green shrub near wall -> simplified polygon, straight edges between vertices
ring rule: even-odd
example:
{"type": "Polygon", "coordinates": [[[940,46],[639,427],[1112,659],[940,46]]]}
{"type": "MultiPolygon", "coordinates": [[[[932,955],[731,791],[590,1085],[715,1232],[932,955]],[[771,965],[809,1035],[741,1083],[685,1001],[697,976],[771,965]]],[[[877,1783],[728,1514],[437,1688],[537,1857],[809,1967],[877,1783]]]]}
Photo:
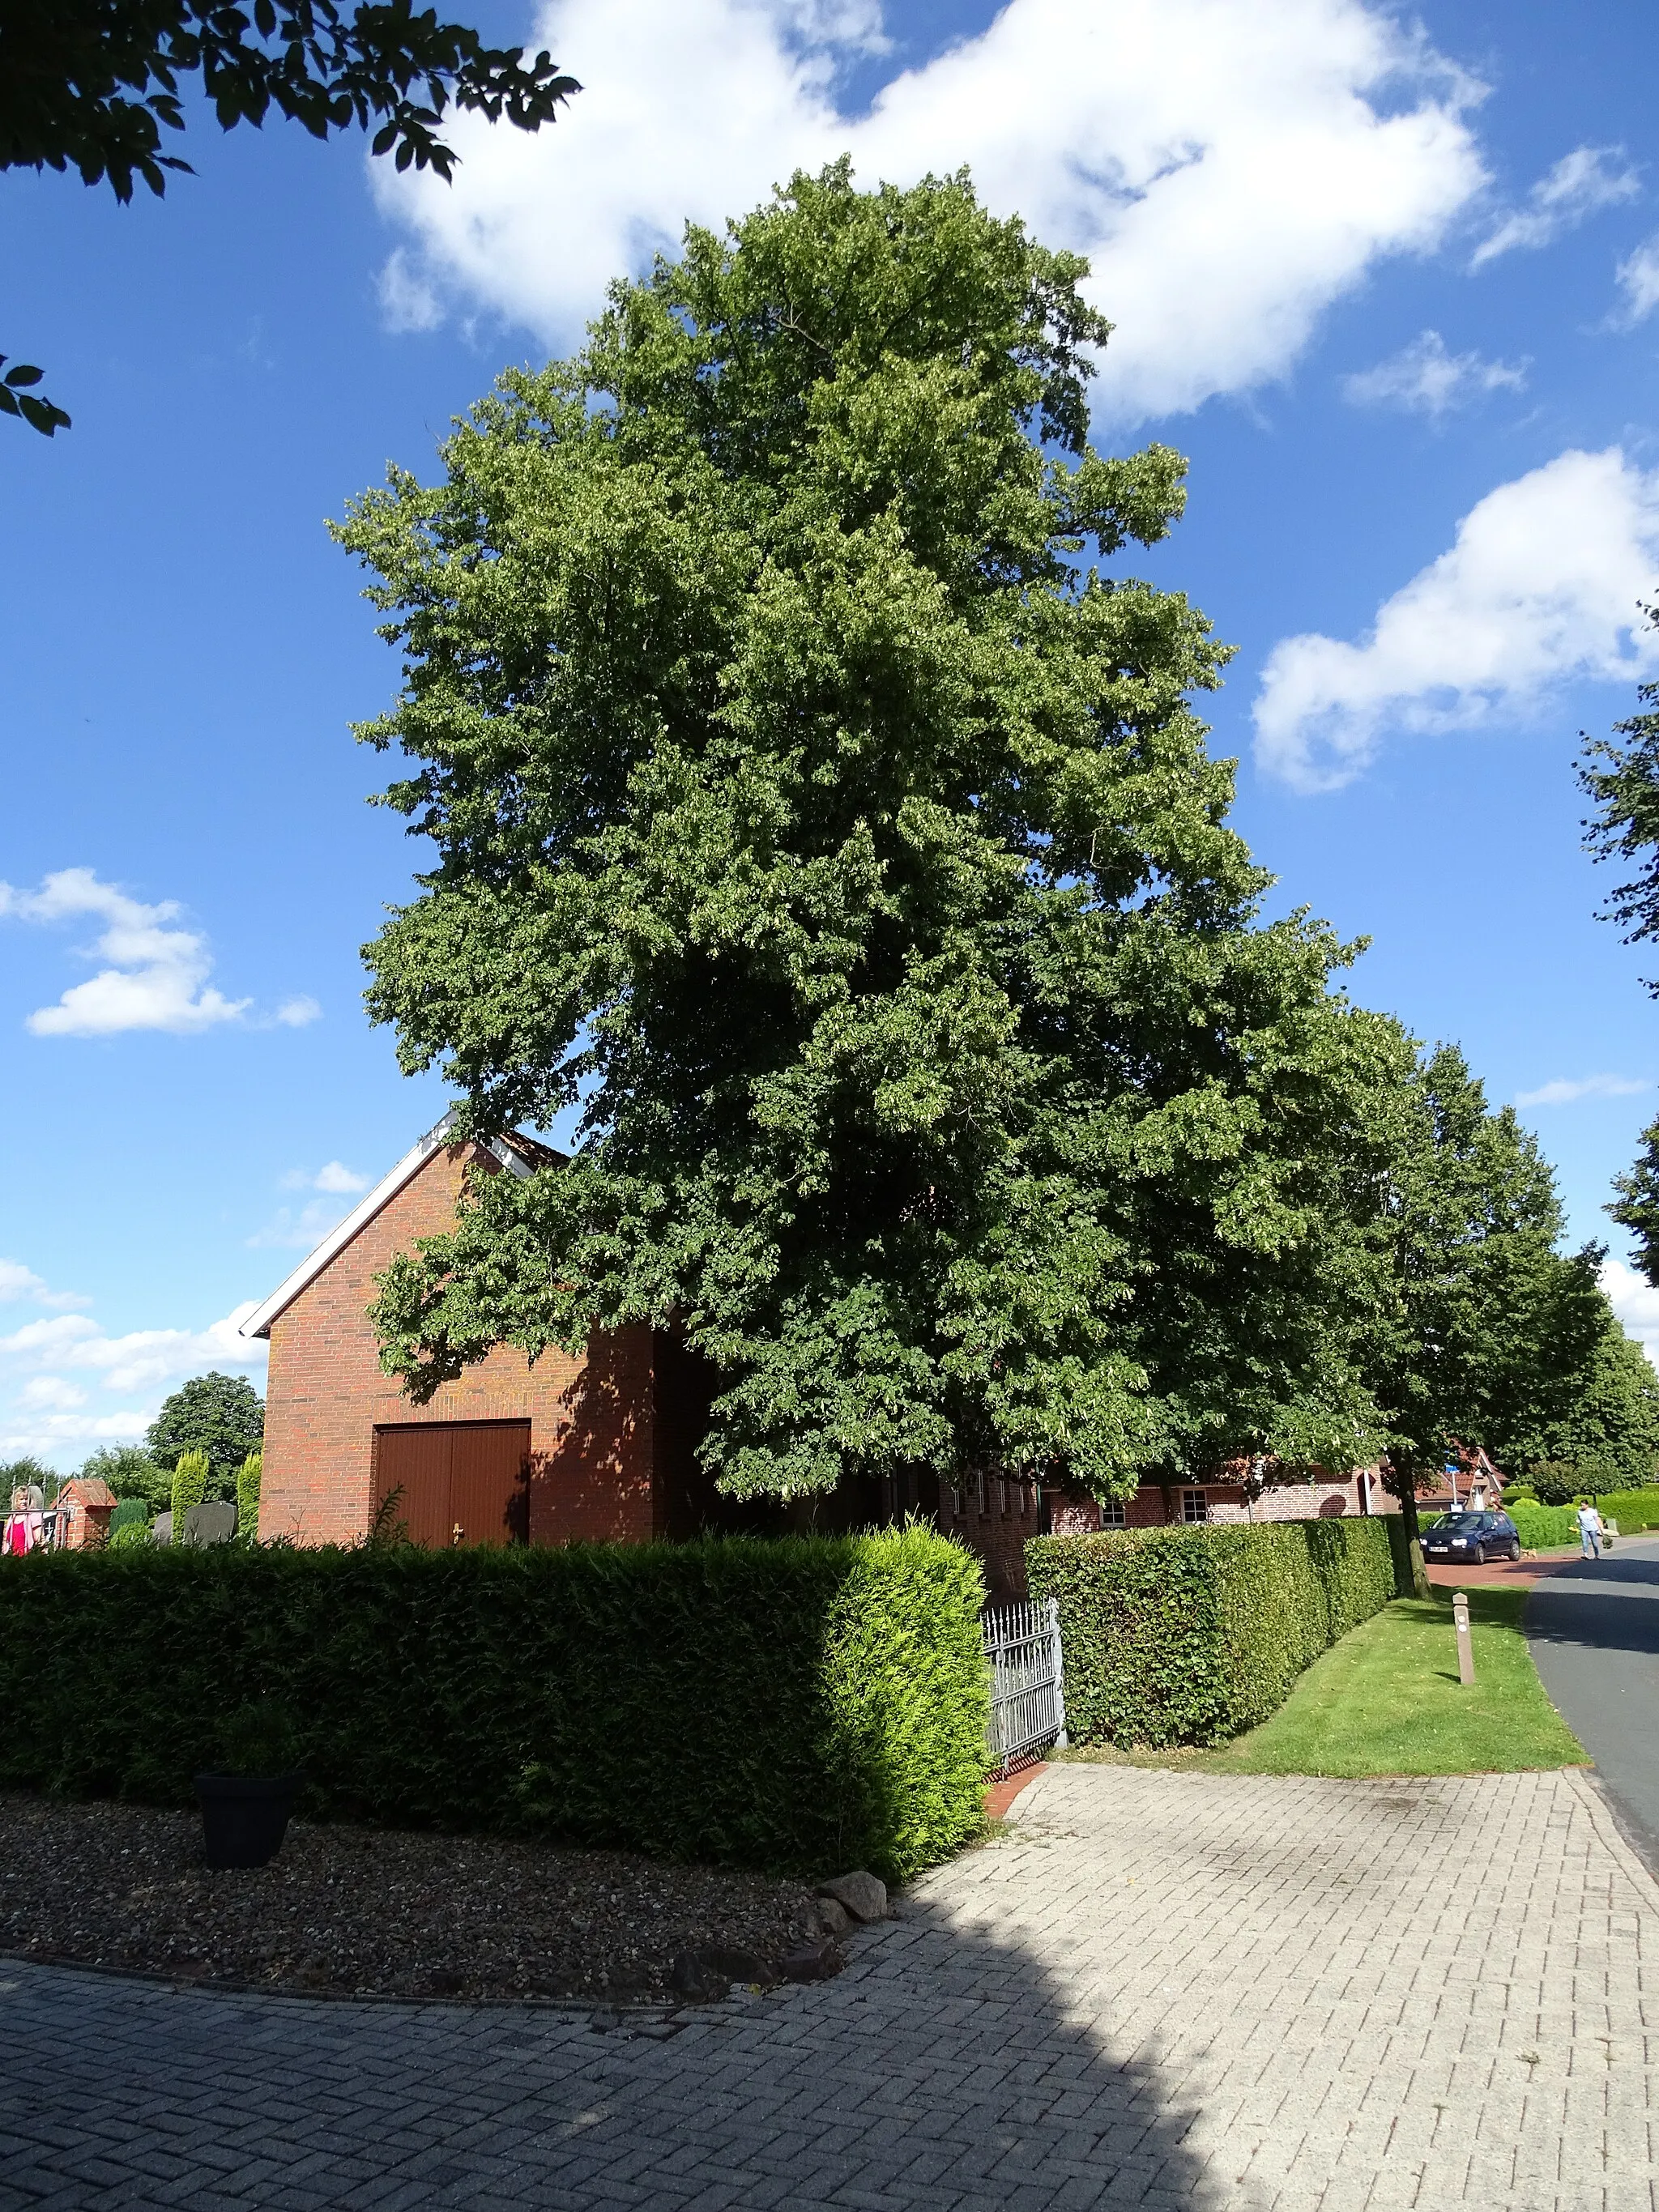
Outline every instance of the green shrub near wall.
{"type": "Polygon", "coordinates": [[[818,1875],[862,1865],[896,1880],[950,1854],[980,1823],[988,1693],[978,1625],[983,1586],[970,1556],[931,1531],[916,1528],[861,1536],[449,1553],[394,1547],[321,1551],[185,1547],[31,1556],[0,1564],[0,1784],[185,1804],[225,1713],[253,1699],[283,1699],[305,1728],[308,1809],[321,1816],[473,1830],[526,1829],[571,1842],[818,1875]]]}
{"type": "Polygon", "coordinates": [[[1036,1539],[1025,1547],[1032,1596],[1059,1599],[1068,1729],[1076,1740],[1155,1746],[1217,1742],[1257,1724],[1281,1704],[1291,1683],[1316,1656],[1410,1584],[1394,1517],[1198,1527],[1036,1539]]]}

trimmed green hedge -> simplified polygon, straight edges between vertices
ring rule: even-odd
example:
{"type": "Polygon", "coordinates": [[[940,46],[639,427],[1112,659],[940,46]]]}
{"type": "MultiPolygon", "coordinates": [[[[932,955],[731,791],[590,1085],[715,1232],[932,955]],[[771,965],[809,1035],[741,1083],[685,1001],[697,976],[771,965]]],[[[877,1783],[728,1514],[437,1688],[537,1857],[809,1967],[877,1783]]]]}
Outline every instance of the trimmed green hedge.
{"type": "Polygon", "coordinates": [[[1025,1548],[1032,1595],[1059,1600],[1068,1729],[1076,1740],[1155,1746],[1218,1741],[1258,1724],[1282,1702],[1294,1680],[1317,1654],[1411,1585],[1394,1516],[1369,1519],[1184,1527],[1034,1540],[1025,1548]]]}
{"type": "Polygon", "coordinates": [[[974,1559],[934,1533],[915,1528],[860,1536],[441,1553],[406,1547],[315,1551],[185,1547],[31,1556],[0,1564],[0,1784],[185,1804],[226,1712],[251,1699],[283,1699],[304,1728],[308,1810],[317,1815],[465,1830],[529,1830],[567,1841],[814,1875],[862,1865],[896,1880],[949,1855],[981,1821],[988,1691],[977,1622],[983,1591],[974,1559]]]}
{"type": "Polygon", "coordinates": [[[1545,1550],[1571,1544],[1578,1540],[1574,1508],[1553,1507],[1522,1503],[1504,1509],[1514,1521],[1521,1543],[1526,1550],[1545,1550]]]}
{"type": "Polygon", "coordinates": [[[1595,1501],[1602,1517],[1617,1520],[1621,1534],[1628,1534],[1659,1526],[1659,1488],[1645,1487],[1641,1489],[1603,1492],[1595,1501]]]}

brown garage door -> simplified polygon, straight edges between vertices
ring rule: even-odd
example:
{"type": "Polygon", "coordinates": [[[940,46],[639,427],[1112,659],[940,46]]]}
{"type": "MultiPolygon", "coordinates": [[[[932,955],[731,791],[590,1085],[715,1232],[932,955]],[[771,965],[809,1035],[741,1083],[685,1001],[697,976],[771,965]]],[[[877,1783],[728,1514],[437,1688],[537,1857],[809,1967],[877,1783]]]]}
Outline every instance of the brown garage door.
{"type": "Polygon", "coordinates": [[[398,1492],[394,1516],[404,1523],[414,1543],[433,1548],[507,1544],[526,1539],[531,1428],[528,1421],[388,1425],[377,1429],[375,1448],[375,1506],[398,1492]]]}

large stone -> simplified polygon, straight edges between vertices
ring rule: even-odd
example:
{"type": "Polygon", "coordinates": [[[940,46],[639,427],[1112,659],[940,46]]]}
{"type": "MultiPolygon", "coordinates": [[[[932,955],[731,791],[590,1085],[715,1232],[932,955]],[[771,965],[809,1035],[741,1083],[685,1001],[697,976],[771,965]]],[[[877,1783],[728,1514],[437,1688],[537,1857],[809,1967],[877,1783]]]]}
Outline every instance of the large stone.
{"type": "Polygon", "coordinates": [[[868,1923],[880,1921],[888,1917],[887,1887],[879,1879],[861,1869],[817,1884],[817,1895],[835,1900],[857,1922],[868,1923]]]}
{"type": "Polygon", "coordinates": [[[780,1965],[783,1978],[790,1983],[809,1983],[830,1978],[842,1972],[846,1961],[842,1950],[832,1938],[828,1937],[801,1946],[785,1955],[780,1965]]]}
{"type": "Polygon", "coordinates": [[[671,1967],[670,1985],[673,1991],[685,2002],[698,2003],[720,2002],[730,1994],[731,1977],[716,1972],[702,1953],[693,1952],[677,1956],[671,1967]]]}
{"type": "Polygon", "coordinates": [[[843,1906],[832,1897],[820,1896],[816,1900],[817,1913],[821,1933],[826,1936],[840,1938],[847,1935],[854,1925],[851,1917],[843,1906]]]}
{"type": "Polygon", "coordinates": [[[775,1986],[780,1978],[776,1964],[757,1953],[738,1947],[701,1946],[696,1955],[708,1971],[715,1977],[724,1977],[731,1983],[766,1987],[775,1986]]]}

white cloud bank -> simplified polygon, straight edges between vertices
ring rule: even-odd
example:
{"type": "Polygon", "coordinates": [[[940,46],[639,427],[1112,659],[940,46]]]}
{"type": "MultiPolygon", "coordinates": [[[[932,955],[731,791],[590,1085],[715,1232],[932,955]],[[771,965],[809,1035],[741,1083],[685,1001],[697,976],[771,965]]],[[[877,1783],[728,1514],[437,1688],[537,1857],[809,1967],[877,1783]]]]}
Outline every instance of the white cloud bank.
{"type": "Polygon", "coordinates": [[[1304,793],[1339,788],[1362,770],[1388,729],[1435,734],[1476,728],[1503,714],[1522,719],[1535,712],[1559,684],[1579,678],[1631,684],[1650,674],[1659,659],[1659,638],[1640,624],[1639,605],[1659,592],[1659,473],[1644,475],[1615,447],[1596,454],[1575,450],[1487,495],[1461,522],[1454,545],[1382,605],[1369,635],[1355,644],[1315,634],[1290,637],[1275,646],[1264,668],[1254,712],[1259,763],[1304,793]]]}
{"type": "Polygon", "coordinates": [[[1516,1103],[1522,1107],[1575,1103],[1587,1098],[1607,1098],[1638,1095],[1652,1088],[1648,1081],[1602,1073],[1583,1079],[1554,1079],[1534,1089],[1516,1093],[1516,1103]]]}
{"type": "MultiPolygon", "coordinates": [[[[228,1000],[206,981],[214,963],[204,936],[177,926],[178,901],[143,904],[83,866],[54,872],[32,893],[0,882],[0,915],[42,925],[91,916],[105,924],[89,955],[110,963],[88,980],[69,988],[57,1003],[30,1013],[25,1025],[37,1036],[92,1037],[149,1030],[186,1035],[246,1018],[252,999],[228,1000]]],[[[272,1018],[280,1025],[303,1026],[321,1012],[313,1000],[302,997],[285,1001],[272,1018]]]]}
{"type": "Polygon", "coordinates": [[[1639,177],[1621,149],[1583,146],[1565,155],[1530,191],[1525,207],[1505,216],[1476,250],[1471,265],[1474,269],[1510,251],[1543,248],[1602,208],[1632,199],[1640,190],[1639,177]]]}
{"type": "Polygon", "coordinates": [[[1484,361],[1476,352],[1450,355],[1440,333],[1431,328],[1390,358],[1343,380],[1344,396],[1354,404],[1398,407],[1436,418],[1486,393],[1500,389],[1522,390],[1527,383],[1526,365],[1484,361]]]}
{"type": "Polygon", "coordinates": [[[1601,1269],[1599,1281],[1620,1322],[1631,1335],[1641,1342],[1650,1359],[1659,1368],[1659,1291],[1626,1263],[1609,1256],[1601,1269]]]}
{"type": "Polygon", "coordinates": [[[205,1329],[152,1328],[112,1336],[84,1314],[58,1314],[0,1334],[0,1386],[7,1399],[0,1417],[0,1450],[74,1456],[75,1449],[137,1440],[155,1418],[161,1396],[188,1376],[210,1369],[262,1375],[267,1355],[267,1346],[240,1336],[240,1325],[256,1308],[250,1299],[205,1329]],[[129,1402],[99,1411],[94,1400],[100,1391],[129,1402]]]}
{"type": "Polygon", "coordinates": [[[687,218],[716,228],[765,199],[774,184],[849,150],[861,180],[906,182],[968,164],[994,210],[1020,213],[1043,241],[1083,250],[1094,264],[1090,294],[1118,325],[1097,392],[1103,416],[1127,424],[1249,389],[1287,372],[1328,304],[1358,286],[1380,256],[1431,251],[1486,182],[1465,112],[1481,90],[1379,8],[1346,0],[1012,0],[987,31],[886,84],[866,116],[845,119],[833,103],[836,70],[881,44],[872,9],[808,9],[793,0],[554,0],[538,15],[529,45],[549,47],[586,87],[556,125],[532,135],[459,116],[452,126],[461,163],[454,185],[370,164],[380,205],[414,233],[419,253],[398,249],[381,276],[382,305],[397,328],[430,328],[442,289],[456,288],[565,348],[602,303],[606,282],[676,244],[687,218]]]}
{"type": "Polygon", "coordinates": [[[42,1278],[21,1262],[0,1257],[0,1303],[25,1301],[55,1311],[88,1307],[91,1299],[73,1292],[53,1291],[42,1278]]]}

